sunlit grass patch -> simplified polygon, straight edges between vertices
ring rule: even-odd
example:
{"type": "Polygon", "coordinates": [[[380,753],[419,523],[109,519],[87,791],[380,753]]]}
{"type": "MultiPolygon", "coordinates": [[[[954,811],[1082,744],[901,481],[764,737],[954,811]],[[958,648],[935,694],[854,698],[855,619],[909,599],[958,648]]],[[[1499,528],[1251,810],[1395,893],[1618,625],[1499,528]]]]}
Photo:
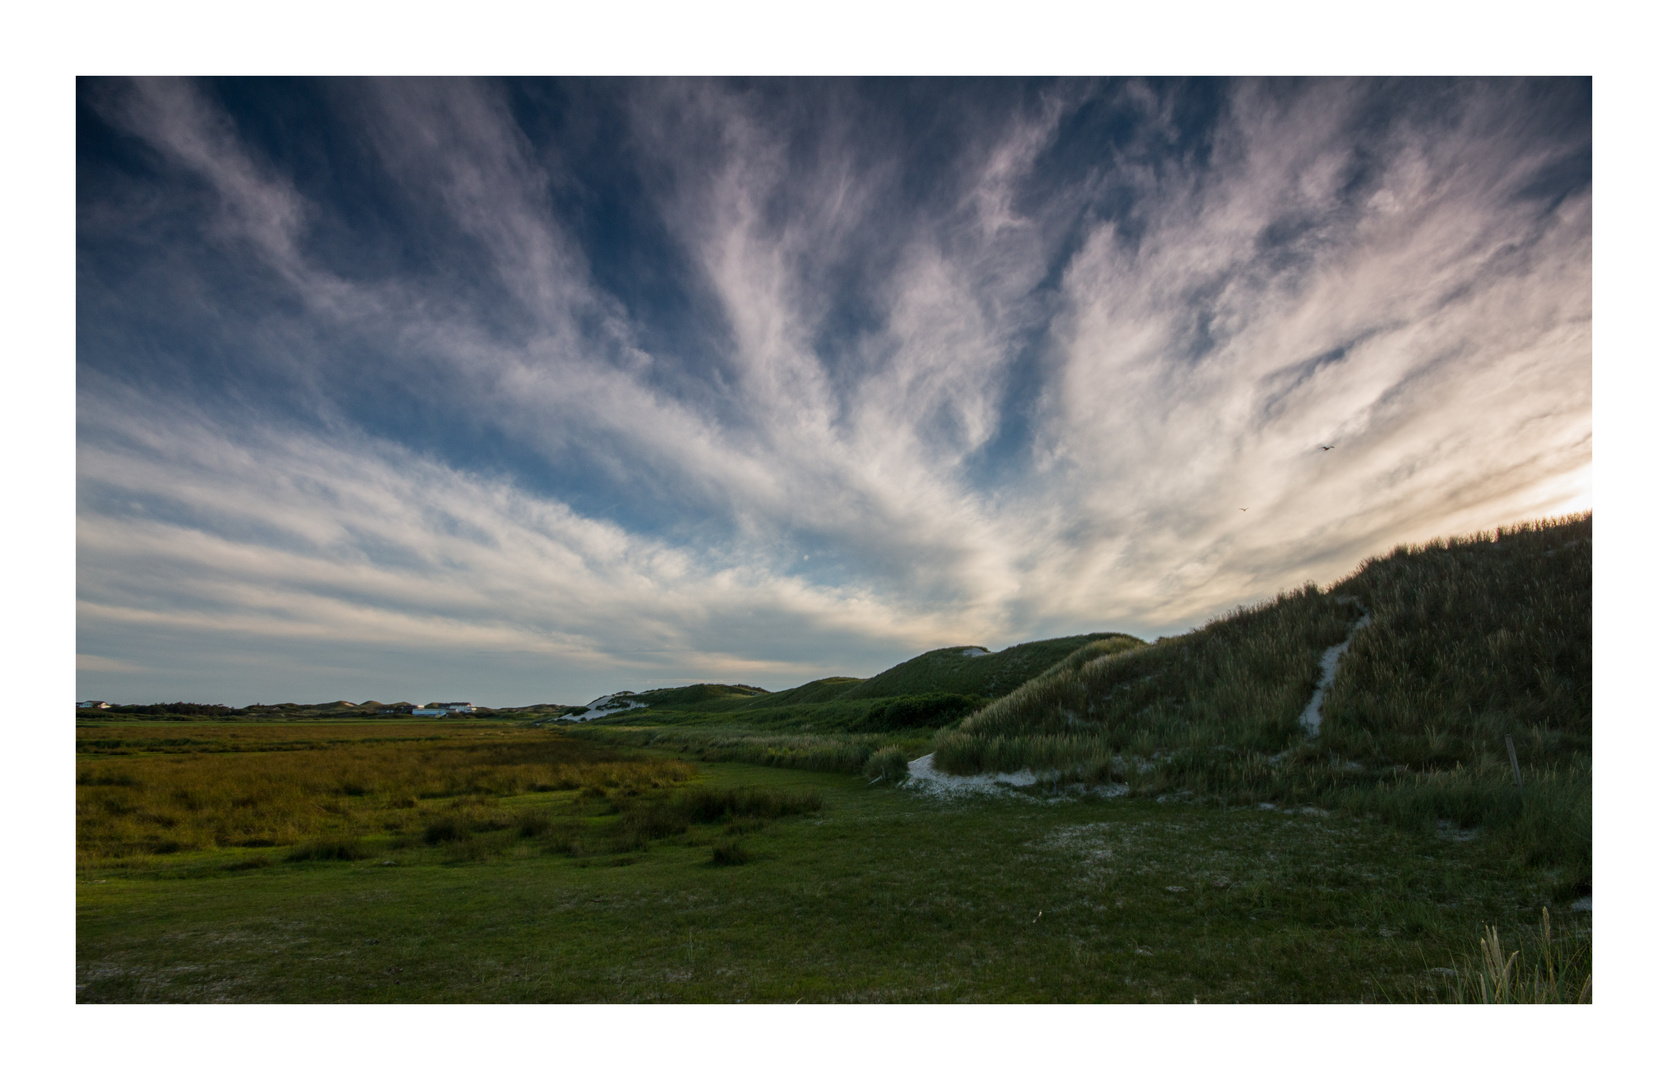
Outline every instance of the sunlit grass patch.
{"type": "Polygon", "coordinates": [[[660,790],[688,782],[696,773],[686,762],[647,759],[543,731],[504,727],[415,728],[406,739],[385,725],[321,725],[322,733],[289,727],[268,734],[245,731],[229,743],[222,728],[174,729],[165,747],[146,749],[147,729],[108,727],[84,741],[94,748],[82,757],[77,774],[77,849],[80,862],[229,848],[337,844],[372,834],[432,836],[437,830],[471,834],[511,828],[514,816],[499,807],[499,800],[541,792],[660,790]]]}

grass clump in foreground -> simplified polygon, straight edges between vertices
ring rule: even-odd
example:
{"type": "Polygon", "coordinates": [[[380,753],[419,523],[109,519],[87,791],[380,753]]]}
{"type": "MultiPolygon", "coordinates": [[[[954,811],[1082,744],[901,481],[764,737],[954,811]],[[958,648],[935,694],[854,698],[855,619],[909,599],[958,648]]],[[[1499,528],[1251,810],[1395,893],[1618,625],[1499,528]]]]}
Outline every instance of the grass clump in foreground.
{"type": "Polygon", "coordinates": [[[711,862],[718,866],[732,866],[744,864],[752,860],[751,854],[743,847],[739,841],[729,840],[713,845],[711,862]]]}
{"type": "Polygon", "coordinates": [[[864,775],[874,782],[898,783],[908,777],[909,754],[905,749],[895,744],[878,749],[868,760],[864,768],[864,775]]]}
{"type": "Polygon", "coordinates": [[[1592,966],[1590,929],[1554,936],[1550,912],[1542,908],[1540,933],[1533,938],[1528,956],[1521,949],[1507,953],[1501,943],[1498,926],[1487,926],[1474,959],[1451,971],[1448,1000],[1457,1004],[1592,1004],[1592,966]]]}

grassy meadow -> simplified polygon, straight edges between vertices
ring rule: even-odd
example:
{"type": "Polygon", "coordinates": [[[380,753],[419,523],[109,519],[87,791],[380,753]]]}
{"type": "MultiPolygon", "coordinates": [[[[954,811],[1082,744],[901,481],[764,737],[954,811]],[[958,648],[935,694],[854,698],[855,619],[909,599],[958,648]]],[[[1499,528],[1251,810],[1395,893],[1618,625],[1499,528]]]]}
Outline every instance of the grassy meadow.
{"type": "Polygon", "coordinates": [[[1591,1001],[1591,515],[1397,549],[1326,589],[1309,585],[1151,645],[1116,633],[1034,642],[991,654],[970,646],[932,651],[870,679],[828,678],[782,692],[709,683],[630,695],[639,707],[585,723],[557,723],[579,709],[549,704],[461,719],[376,718],[363,703],[143,715],[77,714],[78,1001],[1591,1001]],[[1040,783],[991,795],[938,797],[904,781],[909,760],[928,753],[948,774],[1033,769],[1040,783]],[[1321,655],[1353,632],[1312,737],[1298,720],[1316,685],[1321,655]]]}
{"type": "MultiPolygon", "coordinates": [[[[657,790],[625,770],[592,774],[600,790],[505,791],[465,836],[429,834],[427,824],[455,820],[460,795],[436,791],[401,829],[376,820],[357,848],[313,855],[341,826],[323,818],[286,848],[214,846],[147,854],[83,854],[78,891],[78,1001],[168,1001],[1438,1001],[1464,995],[1478,941],[1494,926],[1507,952],[1536,948],[1541,907],[1553,904],[1552,938],[1567,952],[1585,947],[1587,917],[1564,913],[1541,883],[1500,865],[1464,835],[1417,834],[1359,818],[1150,801],[1013,798],[950,802],[837,773],[712,762],[657,790]]],[[[175,785],[183,775],[163,757],[136,753],[119,762],[133,777],[175,785]]],[[[542,730],[538,739],[583,754],[595,746],[542,730]]],[[[226,764],[239,752],[219,750],[202,758],[226,764]]],[[[281,754],[247,741],[250,758],[281,754]]],[[[640,766],[682,763],[647,755],[640,766]]]]}

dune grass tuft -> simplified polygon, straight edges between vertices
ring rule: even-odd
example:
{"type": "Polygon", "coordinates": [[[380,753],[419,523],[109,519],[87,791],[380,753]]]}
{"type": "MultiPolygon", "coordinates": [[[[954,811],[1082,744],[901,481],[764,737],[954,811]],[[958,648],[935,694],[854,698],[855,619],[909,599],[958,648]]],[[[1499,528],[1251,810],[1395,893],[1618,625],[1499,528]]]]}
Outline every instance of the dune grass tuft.
{"type": "Polygon", "coordinates": [[[1592,966],[1590,932],[1554,935],[1550,914],[1543,906],[1540,933],[1527,942],[1527,950],[1514,950],[1508,953],[1501,943],[1498,927],[1489,925],[1480,941],[1478,955],[1452,970],[1448,990],[1450,1003],[1509,1004],[1592,1004],[1592,966]]]}
{"type": "Polygon", "coordinates": [[[870,778],[872,782],[898,783],[907,778],[909,756],[903,748],[892,744],[877,750],[870,758],[864,767],[864,775],[870,778]]]}

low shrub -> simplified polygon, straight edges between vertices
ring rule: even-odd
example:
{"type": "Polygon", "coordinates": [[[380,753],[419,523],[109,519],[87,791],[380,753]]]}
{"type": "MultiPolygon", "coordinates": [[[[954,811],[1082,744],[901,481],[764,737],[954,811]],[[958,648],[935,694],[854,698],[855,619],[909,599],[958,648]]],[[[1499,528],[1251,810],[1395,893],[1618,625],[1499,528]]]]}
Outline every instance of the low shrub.
{"type": "Polygon", "coordinates": [[[684,793],[674,804],[687,815],[689,821],[704,824],[745,817],[769,819],[819,810],[822,805],[821,795],[814,792],[802,794],[753,789],[698,789],[684,793]]]}
{"type": "Polygon", "coordinates": [[[740,865],[751,861],[752,856],[736,841],[726,841],[713,846],[711,860],[714,865],[723,866],[729,866],[740,865]]]}
{"type": "Polygon", "coordinates": [[[899,730],[942,727],[955,722],[987,703],[987,699],[967,694],[949,693],[927,693],[885,699],[872,705],[856,726],[856,730],[871,732],[886,732],[899,730]]]}
{"type": "Polygon", "coordinates": [[[457,817],[446,817],[429,822],[424,828],[423,837],[425,843],[432,845],[459,841],[468,837],[469,831],[467,824],[457,817]]]}
{"type": "Polygon", "coordinates": [[[316,861],[352,861],[370,857],[371,853],[363,843],[356,839],[315,840],[298,846],[285,857],[287,862],[316,861]]]}
{"type": "Polygon", "coordinates": [[[894,745],[881,748],[873,754],[865,765],[864,774],[874,782],[898,783],[908,777],[908,755],[902,748],[894,745]]]}
{"type": "Polygon", "coordinates": [[[550,832],[552,824],[547,814],[534,810],[527,810],[518,816],[516,823],[517,833],[520,837],[531,838],[543,836],[550,832]]]}

